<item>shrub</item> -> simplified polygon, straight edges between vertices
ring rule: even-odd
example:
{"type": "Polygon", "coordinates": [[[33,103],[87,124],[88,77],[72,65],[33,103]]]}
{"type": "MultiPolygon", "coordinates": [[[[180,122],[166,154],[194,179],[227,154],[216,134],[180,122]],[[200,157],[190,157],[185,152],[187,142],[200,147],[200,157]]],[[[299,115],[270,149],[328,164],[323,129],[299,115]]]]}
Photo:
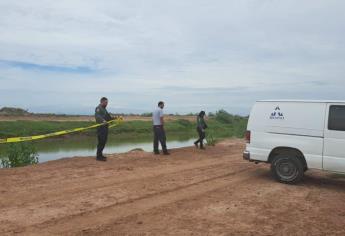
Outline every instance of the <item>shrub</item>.
{"type": "Polygon", "coordinates": [[[5,156],[1,158],[1,166],[5,168],[19,167],[38,163],[38,156],[37,152],[35,148],[32,144],[26,143],[16,143],[14,144],[10,144],[7,149],[4,155],[5,156]]]}
{"type": "Polygon", "coordinates": [[[228,112],[224,110],[220,110],[216,112],[215,119],[220,122],[223,123],[228,124],[232,124],[234,121],[234,116],[228,113],[228,112]]]}
{"type": "Polygon", "coordinates": [[[206,141],[208,146],[215,146],[216,142],[216,138],[215,140],[213,133],[207,133],[206,137],[206,141]]]}

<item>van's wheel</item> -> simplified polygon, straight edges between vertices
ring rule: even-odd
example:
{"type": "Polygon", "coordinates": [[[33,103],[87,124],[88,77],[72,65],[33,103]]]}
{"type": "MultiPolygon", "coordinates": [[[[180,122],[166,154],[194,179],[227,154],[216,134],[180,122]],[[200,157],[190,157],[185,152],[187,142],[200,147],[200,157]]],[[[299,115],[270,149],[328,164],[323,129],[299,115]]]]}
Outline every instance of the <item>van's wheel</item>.
{"type": "Polygon", "coordinates": [[[303,164],[299,159],[298,157],[294,156],[290,156],[287,154],[278,154],[273,160],[271,164],[271,170],[273,174],[274,177],[280,182],[289,184],[293,184],[297,183],[303,178],[304,174],[304,168],[303,164]]]}

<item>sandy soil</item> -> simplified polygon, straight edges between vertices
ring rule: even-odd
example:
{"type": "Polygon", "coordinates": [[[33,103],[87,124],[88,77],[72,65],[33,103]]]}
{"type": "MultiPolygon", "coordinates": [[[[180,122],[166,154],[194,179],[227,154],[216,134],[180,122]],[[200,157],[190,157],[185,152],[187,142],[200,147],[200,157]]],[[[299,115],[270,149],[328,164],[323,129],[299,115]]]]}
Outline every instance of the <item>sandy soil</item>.
{"type": "Polygon", "coordinates": [[[0,171],[0,235],[20,234],[25,235],[207,235],[345,235],[345,180],[338,176],[315,171],[307,172],[304,182],[295,186],[284,185],[276,182],[271,178],[268,165],[263,164],[257,165],[241,160],[244,143],[240,140],[228,140],[204,151],[188,148],[172,150],[172,155],[168,158],[143,152],[135,152],[109,156],[109,161],[105,163],[97,162],[92,157],[79,157],[50,162],[34,166],[0,171]]]}
{"type": "MultiPolygon", "coordinates": [[[[95,120],[94,116],[65,116],[43,115],[39,115],[17,116],[8,116],[0,115],[0,121],[17,121],[21,120],[34,121],[58,121],[62,122],[69,121],[89,121],[94,122],[95,120]]],[[[194,116],[168,116],[168,115],[164,118],[168,121],[182,119],[193,121],[196,119],[194,116]]],[[[126,116],[124,117],[125,121],[132,121],[136,120],[147,121],[151,121],[152,119],[151,117],[133,116],[126,116]]]]}

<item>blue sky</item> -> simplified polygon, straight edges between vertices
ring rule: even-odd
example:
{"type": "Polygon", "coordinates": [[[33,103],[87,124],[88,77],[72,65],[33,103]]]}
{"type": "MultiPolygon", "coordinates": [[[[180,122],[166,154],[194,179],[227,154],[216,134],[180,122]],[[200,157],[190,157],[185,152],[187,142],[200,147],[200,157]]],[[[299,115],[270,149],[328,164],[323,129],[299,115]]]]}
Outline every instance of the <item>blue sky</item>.
{"type": "Polygon", "coordinates": [[[196,112],[200,110],[214,111],[223,108],[233,113],[247,115],[253,103],[260,99],[344,99],[345,77],[345,2],[341,0],[292,0],[288,1],[272,0],[245,0],[241,1],[221,0],[208,1],[200,0],[181,1],[177,0],[111,1],[63,0],[59,1],[37,0],[16,1],[0,0],[0,106],[22,107],[34,112],[47,112],[92,114],[100,97],[106,96],[110,99],[109,110],[113,112],[146,112],[152,110],[160,99],[166,101],[168,113],[178,113],[196,112]]]}

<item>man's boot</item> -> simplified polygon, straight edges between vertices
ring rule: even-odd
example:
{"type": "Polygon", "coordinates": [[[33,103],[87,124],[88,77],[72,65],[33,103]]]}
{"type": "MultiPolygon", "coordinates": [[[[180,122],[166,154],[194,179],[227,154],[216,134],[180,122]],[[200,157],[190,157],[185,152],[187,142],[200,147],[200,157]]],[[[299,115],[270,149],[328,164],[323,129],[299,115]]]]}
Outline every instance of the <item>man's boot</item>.
{"type": "Polygon", "coordinates": [[[106,162],[107,161],[106,157],[101,157],[96,159],[97,161],[101,161],[106,162]]]}
{"type": "Polygon", "coordinates": [[[198,143],[196,142],[194,142],[195,147],[198,148],[199,148],[198,143]]]}
{"type": "Polygon", "coordinates": [[[108,159],[102,155],[100,155],[96,157],[96,160],[99,161],[105,161],[108,159]]]}
{"type": "Polygon", "coordinates": [[[169,150],[164,150],[163,153],[165,155],[169,155],[171,154],[167,151],[169,150]]]}

